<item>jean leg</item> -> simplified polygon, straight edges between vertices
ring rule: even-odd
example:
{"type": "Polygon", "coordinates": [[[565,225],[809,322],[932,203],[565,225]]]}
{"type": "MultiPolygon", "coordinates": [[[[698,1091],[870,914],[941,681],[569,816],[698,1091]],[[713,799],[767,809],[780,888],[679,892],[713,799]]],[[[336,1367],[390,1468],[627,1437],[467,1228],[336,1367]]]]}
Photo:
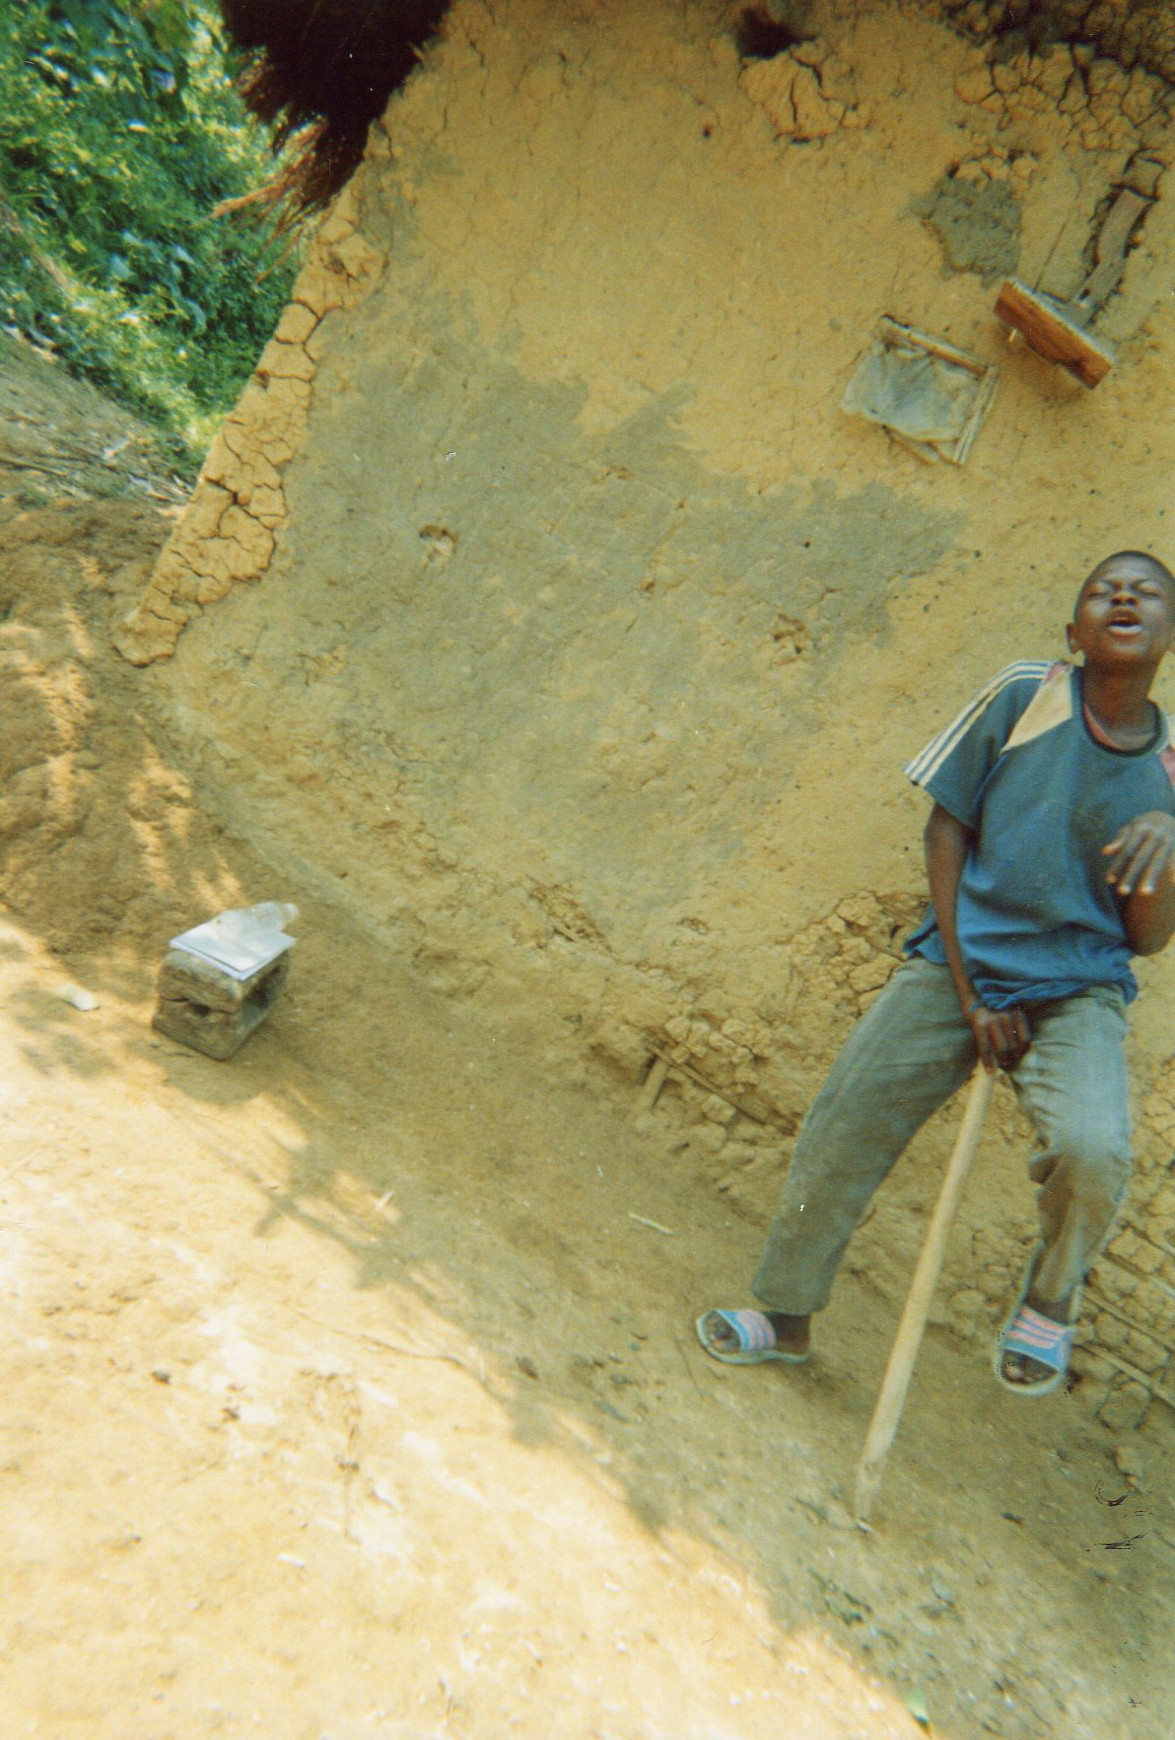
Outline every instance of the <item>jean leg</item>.
{"type": "Polygon", "coordinates": [[[1035,1014],[1033,1044],[1011,1080],[1041,1143],[1028,1168],[1038,1186],[1037,1201],[1044,1251],[1033,1283],[1039,1298],[1059,1304],[1082,1280],[1108,1235],[1127,1186],[1132,1163],[1124,1041],[1127,1026],[1122,995],[1110,987],[1097,988],[1046,1006],[1035,1014]]]}
{"type": "Polygon", "coordinates": [[[802,1126],[752,1291],[766,1308],[800,1316],[824,1308],[846,1246],[872,1196],[914,1134],[965,1080],[976,1062],[976,1048],[946,968],[916,958],[903,965],[851,1033],[802,1126]]]}

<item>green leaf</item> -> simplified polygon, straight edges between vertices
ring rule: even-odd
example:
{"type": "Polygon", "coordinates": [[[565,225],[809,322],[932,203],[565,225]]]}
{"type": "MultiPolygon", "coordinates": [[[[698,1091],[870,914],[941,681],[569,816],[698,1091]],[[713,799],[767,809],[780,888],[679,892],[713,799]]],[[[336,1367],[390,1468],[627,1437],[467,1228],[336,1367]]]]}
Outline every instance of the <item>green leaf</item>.
{"type": "Polygon", "coordinates": [[[255,229],[211,219],[214,204],[254,188],[272,175],[272,159],[233,91],[214,0],[26,0],[12,7],[0,2],[0,188],[19,229],[0,229],[0,322],[51,340],[63,362],[189,440],[201,439],[235,399],[281,312],[296,261],[259,277],[273,250],[255,229]],[[61,282],[38,263],[54,260],[61,282]]]}

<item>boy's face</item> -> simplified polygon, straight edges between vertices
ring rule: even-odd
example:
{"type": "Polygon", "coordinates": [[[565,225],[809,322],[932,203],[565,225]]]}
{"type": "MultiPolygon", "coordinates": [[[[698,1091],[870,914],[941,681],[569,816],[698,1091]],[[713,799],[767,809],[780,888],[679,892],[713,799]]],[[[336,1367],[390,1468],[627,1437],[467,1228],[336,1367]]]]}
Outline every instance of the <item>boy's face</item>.
{"type": "Polygon", "coordinates": [[[1083,654],[1086,665],[1107,669],[1144,669],[1156,667],[1175,639],[1175,590],[1162,574],[1136,558],[1122,556],[1110,560],[1095,569],[1078,594],[1073,621],[1066,629],[1069,651],[1083,654]]]}

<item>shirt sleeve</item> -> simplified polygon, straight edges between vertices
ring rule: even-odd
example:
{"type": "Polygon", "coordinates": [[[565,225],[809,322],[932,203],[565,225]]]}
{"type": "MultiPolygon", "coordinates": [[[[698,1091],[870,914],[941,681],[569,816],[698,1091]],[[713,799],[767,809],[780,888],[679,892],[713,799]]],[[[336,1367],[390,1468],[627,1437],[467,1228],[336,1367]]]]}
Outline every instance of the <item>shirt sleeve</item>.
{"type": "Polygon", "coordinates": [[[908,777],[965,826],[973,828],[978,825],[984,786],[1009,737],[1051,667],[1047,662],[1021,661],[1005,668],[989,681],[946,728],[940,732],[904,769],[908,777]]]}

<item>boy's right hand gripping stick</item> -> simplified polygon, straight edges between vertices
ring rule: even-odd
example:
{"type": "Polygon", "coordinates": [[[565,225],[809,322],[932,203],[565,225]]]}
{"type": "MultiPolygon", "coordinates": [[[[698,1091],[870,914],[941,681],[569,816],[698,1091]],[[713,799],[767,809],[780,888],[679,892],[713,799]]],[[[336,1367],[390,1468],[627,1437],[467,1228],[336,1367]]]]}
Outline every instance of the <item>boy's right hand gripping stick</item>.
{"type": "Polygon", "coordinates": [[[866,1523],[879,1482],[884,1460],[896,1433],[942,1263],[946,1242],[981,1136],[994,1078],[980,1063],[974,1073],[962,1123],[912,1281],[856,1474],[854,1508],[857,1519],[866,1523]]]}

